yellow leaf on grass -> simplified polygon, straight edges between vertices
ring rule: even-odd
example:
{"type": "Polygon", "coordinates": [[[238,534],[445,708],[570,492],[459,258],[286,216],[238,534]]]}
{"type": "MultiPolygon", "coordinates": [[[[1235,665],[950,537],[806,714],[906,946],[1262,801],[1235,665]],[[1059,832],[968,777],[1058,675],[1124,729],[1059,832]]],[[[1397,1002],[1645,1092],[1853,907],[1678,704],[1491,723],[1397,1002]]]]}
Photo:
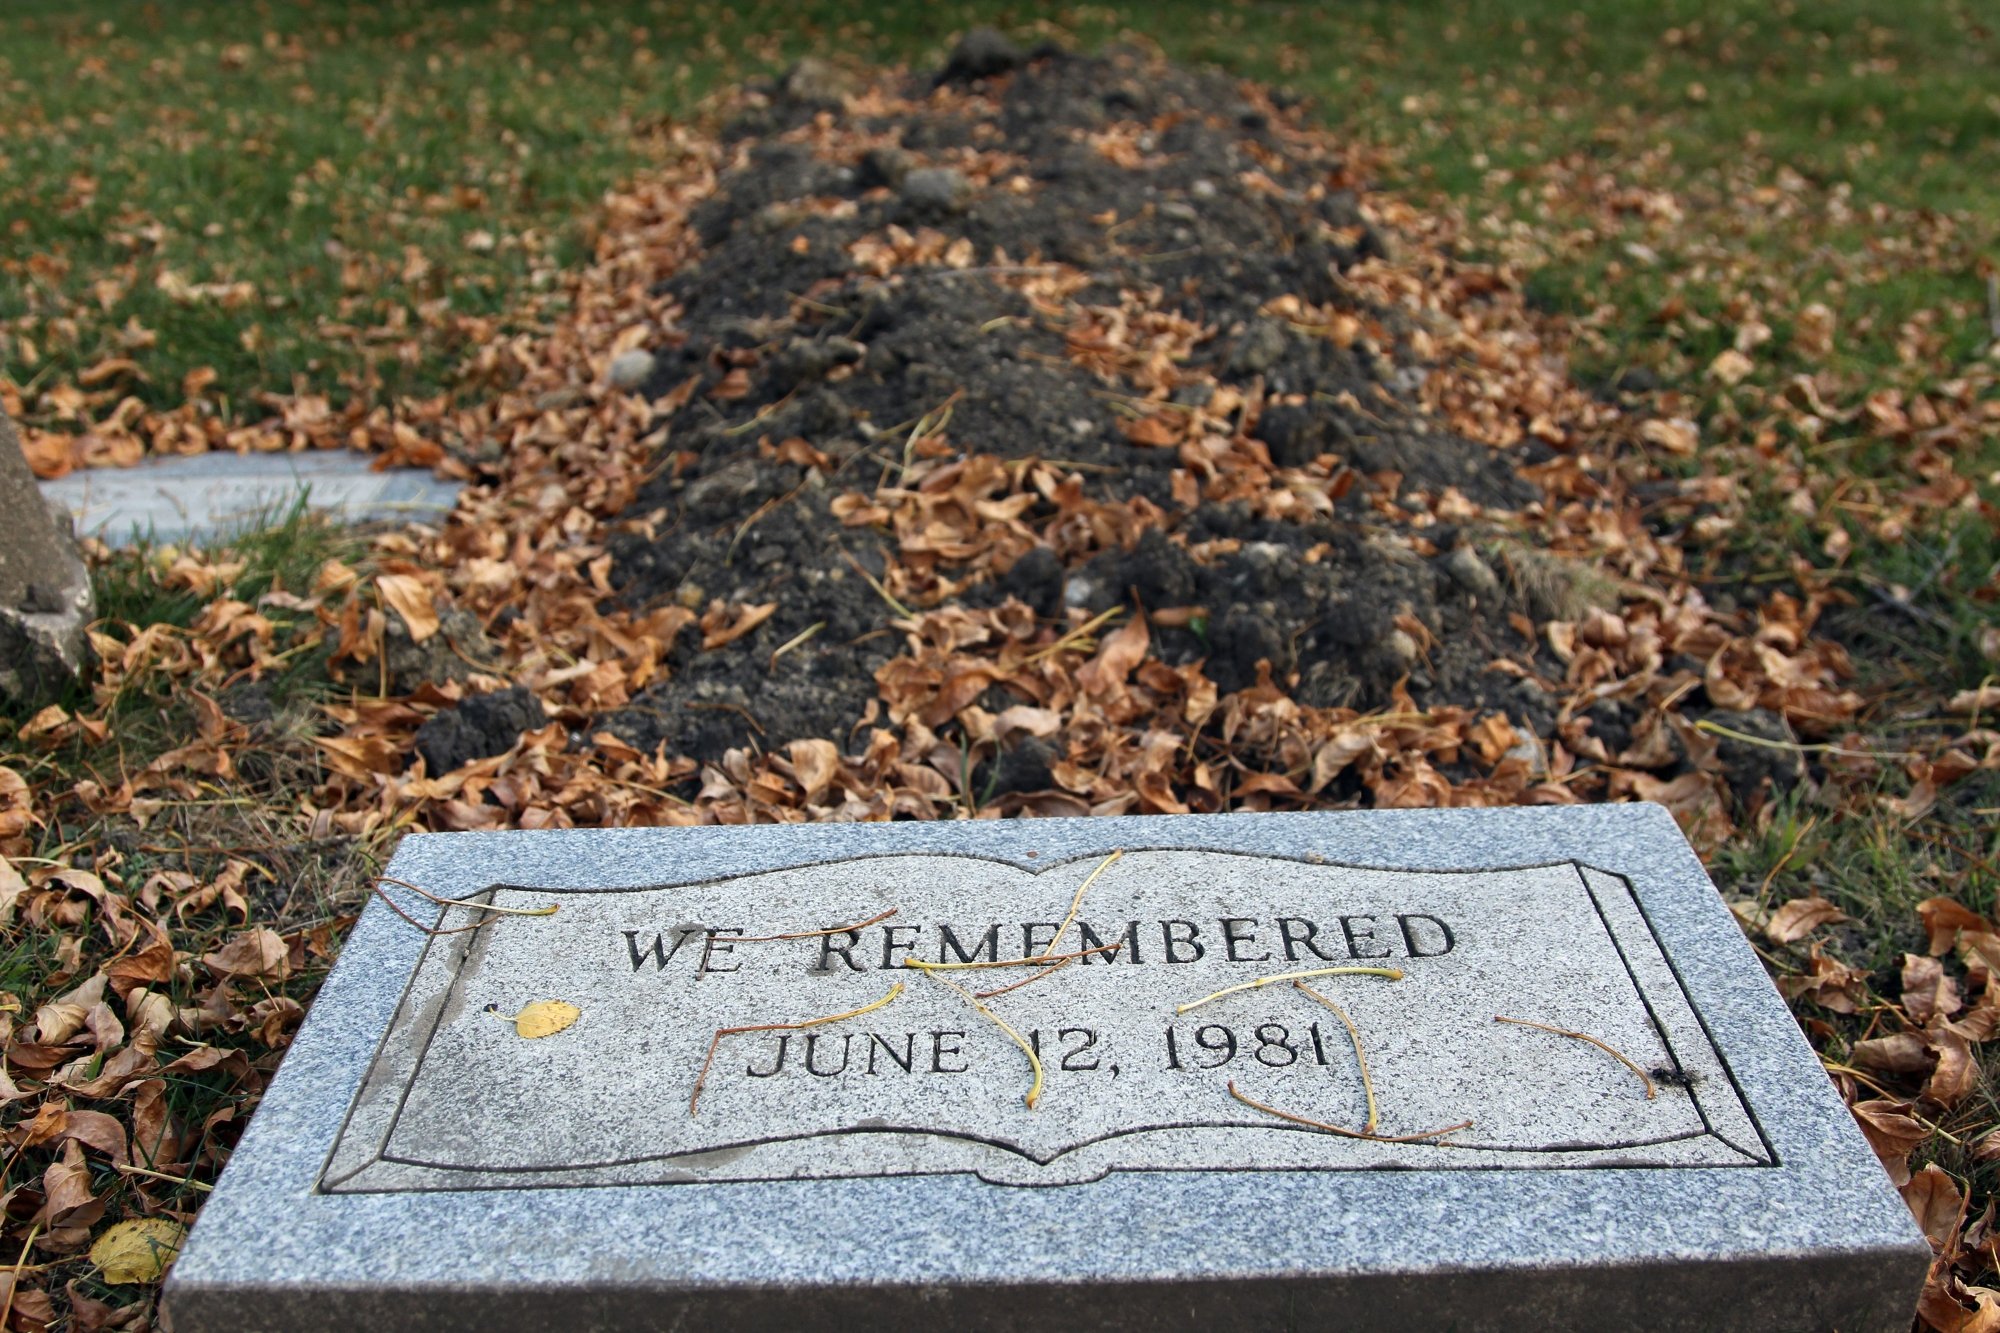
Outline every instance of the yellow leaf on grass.
{"type": "Polygon", "coordinates": [[[184,1229],[179,1223],[167,1218],[139,1218],[118,1223],[107,1229],[91,1246],[89,1257],[98,1267],[105,1282],[113,1285],[157,1282],[182,1244],[184,1229]]]}
{"type": "Polygon", "coordinates": [[[575,1005],[559,1000],[543,1000],[526,1005],[512,1020],[519,1036],[528,1039],[536,1039],[556,1034],[573,1025],[581,1017],[581,1010],[575,1005]]]}
{"type": "Polygon", "coordinates": [[[414,642],[421,643],[438,631],[440,624],[432,591],[415,575],[383,573],[376,578],[383,600],[405,621],[414,642]]]}

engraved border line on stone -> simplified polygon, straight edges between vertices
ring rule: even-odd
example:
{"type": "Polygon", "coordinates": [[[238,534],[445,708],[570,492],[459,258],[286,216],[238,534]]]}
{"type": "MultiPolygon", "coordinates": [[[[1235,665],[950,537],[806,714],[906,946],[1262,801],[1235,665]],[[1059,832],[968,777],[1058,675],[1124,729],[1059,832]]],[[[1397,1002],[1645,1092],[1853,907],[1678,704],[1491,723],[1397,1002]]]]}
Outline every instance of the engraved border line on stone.
{"type": "MultiPolygon", "coordinates": [[[[1250,1129],[1305,1133],[1312,1131],[1260,1122],[1203,1122],[1129,1127],[1070,1146],[1044,1159],[1011,1143],[932,1128],[850,1127],[707,1146],[694,1152],[646,1155],[610,1161],[556,1166],[486,1167],[440,1163],[392,1155],[387,1150],[448,1005],[441,1002],[380,1140],[369,1159],[337,1178],[326,1175],[353,1125],[363,1095],[398,1027],[394,1016],[355,1095],[315,1187],[315,1192],[336,1193],[435,1192],[452,1186],[340,1190],[378,1162],[475,1176],[554,1175],[663,1163],[714,1153],[835,1136],[872,1133],[920,1134],[995,1147],[1042,1167],[1098,1143],[1143,1133],[1213,1129],[1250,1129]]],[[[1189,852],[1263,861],[1280,861],[1320,868],[1424,875],[1489,875],[1569,866],[1575,873],[1626,972],[1629,983],[1679,1071],[1683,1066],[1604,912],[1585,869],[1608,875],[1623,885],[1641,921],[1731,1085],[1731,1089],[1760,1138],[1769,1141],[1699,1010],[1687,993],[1685,980],[1670,959],[1628,876],[1572,858],[1517,866],[1443,869],[1353,864],[1306,856],[1294,856],[1201,847],[1169,846],[1125,849],[1134,852],[1189,852]]],[[[1043,865],[1010,858],[964,853],[919,851],[870,854],[799,862],[678,883],[597,888],[530,886],[497,882],[464,897],[507,890],[535,893],[607,894],[656,892],[720,884],[760,875],[782,873],[819,866],[910,857],[952,856],[973,861],[1010,865],[1035,877],[1100,856],[1093,851],[1043,865]]],[[[1557,1154],[1584,1152],[1627,1152],[1710,1136],[1745,1159],[1744,1165],[1777,1166],[1775,1151],[1762,1159],[1716,1132],[1697,1088],[1684,1087],[1705,1128],[1700,1132],[1607,1144],[1511,1145],[1444,1143],[1420,1145],[1478,1153],[1557,1154]]],[[[979,1174],[976,1168],[943,1171],[865,1172],[850,1176],[814,1177],[830,1179],[979,1174]]],[[[430,957],[432,937],[417,958],[395,1012],[401,1015],[430,957]]],[[[1184,1171],[1255,1172],[1265,1167],[1111,1167],[1105,1172],[1184,1171]]],[[[1348,1171],[1410,1168],[1401,1165],[1309,1166],[1274,1169],[1348,1171]]],[[[1706,1169],[1715,1164],[1675,1163],[1656,1166],[1650,1169],[1706,1169]]],[[[1561,1167],[1556,1169],[1626,1169],[1629,1163],[1561,1167]]],[[[462,956],[445,986],[445,998],[457,984],[462,956]]],[[[712,1183],[753,1183],[765,1177],[734,1177],[712,1183]]],[[[563,1187],[593,1188],[599,1182],[563,1182],[563,1187]]],[[[1427,1169],[1508,1169],[1468,1165],[1427,1169]]],[[[550,1188],[539,1183],[531,1186],[492,1186],[496,1188],[550,1188]]],[[[469,953],[476,936],[463,947],[469,953]]]]}
{"type": "MultiPolygon", "coordinates": [[[[1591,863],[1572,860],[1602,919],[1603,910],[1586,870],[1618,881],[1638,914],[1681,995],[1683,1001],[1729,1083],[1730,1090],[1765,1150],[1762,1156],[1739,1145],[1714,1128],[1706,1108],[1694,1087],[1687,1090],[1711,1136],[1759,1166],[1774,1167],[1781,1165],[1779,1156],[1719,1042],[1687,987],[1686,980],[1659,937],[1658,930],[1629,876],[1591,863]]],[[[1653,1011],[1652,1006],[1634,977],[1634,988],[1641,996],[1679,1073],[1686,1072],[1653,1011]]],[[[1607,921],[1606,928],[1624,963],[1624,952],[1607,921]]]]}

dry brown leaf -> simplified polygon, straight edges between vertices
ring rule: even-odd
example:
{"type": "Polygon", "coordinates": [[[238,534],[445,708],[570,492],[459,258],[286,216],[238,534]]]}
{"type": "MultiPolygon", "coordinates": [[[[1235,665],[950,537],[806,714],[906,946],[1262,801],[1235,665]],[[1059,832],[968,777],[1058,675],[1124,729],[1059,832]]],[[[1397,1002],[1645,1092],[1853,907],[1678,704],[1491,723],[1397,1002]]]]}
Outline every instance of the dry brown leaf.
{"type": "Polygon", "coordinates": [[[1694,423],[1686,418],[1650,419],[1639,428],[1639,435],[1642,440],[1657,445],[1675,456],[1692,456],[1699,447],[1699,433],[1694,423]]]}
{"type": "Polygon", "coordinates": [[[1767,937],[1777,943],[1790,943],[1824,924],[1843,922],[1849,919],[1833,904],[1819,895],[1791,899],[1775,911],[1765,929],[1767,937]]]}
{"type": "Polygon", "coordinates": [[[1929,935],[1929,953],[1934,956],[1942,956],[1952,949],[1961,930],[1983,931],[1990,929],[1985,919],[1950,897],[1938,896],[1919,903],[1916,909],[1929,935]]]}
{"type": "Polygon", "coordinates": [[[838,773],[840,756],[837,747],[830,741],[822,739],[792,741],[787,750],[800,786],[804,789],[804,799],[808,802],[815,802],[825,795],[838,773]]]}
{"type": "Polygon", "coordinates": [[[1901,1075],[1924,1073],[1932,1069],[1933,1057],[1922,1035],[1907,1032],[1856,1042],[1851,1049],[1849,1062],[1859,1068],[1872,1071],[1901,1075]]]}
{"type": "Polygon", "coordinates": [[[1902,1186],[1900,1191],[1912,1214],[1936,1251],[1943,1253],[1953,1247],[1965,1210],[1965,1197],[1956,1181],[1937,1165],[1927,1165],[1902,1186]]]}
{"type": "Polygon", "coordinates": [[[1900,1188],[1912,1178],[1907,1163],[1908,1154],[1927,1139],[1929,1128],[1910,1115],[1906,1104],[1882,1099],[1874,1099],[1855,1104],[1850,1109],[1867,1140],[1887,1171],[1893,1183],[1900,1188]]]}
{"type": "Polygon", "coordinates": [[[1143,611],[1104,640],[1096,656],[1076,670],[1076,681],[1092,698],[1109,699],[1124,692],[1126,680],[1146,655],[1150,642],[1149,628],[1143,611]]]}
{"type": "Polygon", "coordinates": [[[1966,713],[2000,711],[2000,684],[1985,684],[1975,689],[1960,691],[1952,696],[1947,706],[1948,710],[1955,713],[1966,713]]]}
{"type": "Polygon", "coordinates": [[[1949,1029],[1942,1027],[1929,1035],[1937,1060],[1936,1066],[1922,1093],[1923,1100],[1945,1108],[1955,1107],[1977,1090],[1980,1080],[1980,1069],[1971,1046],[1964,1037],[1949,1029]]]}
{"type": "Polygon", "coordinates": [[[258,927],[236,935],[218,950],[204,956],[201,961],[218,974],[232,977],[283,980],[290,974],[289,949],[283,938],[269,928],[258,927]]]}
{"type": "Polygon", "coordinates": [[[1946,975],[1942,964],[1937,958],[1905,953],[1901,977],[1903,1009],[1911,1021],[1919,1025],[1927,1024],[1934,1017],[1948,1017],[1959,1011],[1963,1003],[1957,984],[1946,975]]]}
{"type": "Polygon", "coordinates": [[[1736,386],[1755,370],[1755,363],[1740,350],[1731,347],[1715,357],[1708,367],[1708,374],[1726,386],[1736,386]]]}
{"type": "Polygon", "coordinates": [[[777,602],[744,606],[733,622],[709,629],[710,617],[705,615],[702,623],[705,631],[701,649],[707,651],[722,647],[747,635],[771,617],[779,607],[777,602]]]}
{"type": "Polygon", "coordinates": [[[375,578],[384,603],[398,614],[408,628],[413,642],[422,643],[440,630],[440,618],[436,608],[434,592],[416,575],[384,572],[375,578]]]}

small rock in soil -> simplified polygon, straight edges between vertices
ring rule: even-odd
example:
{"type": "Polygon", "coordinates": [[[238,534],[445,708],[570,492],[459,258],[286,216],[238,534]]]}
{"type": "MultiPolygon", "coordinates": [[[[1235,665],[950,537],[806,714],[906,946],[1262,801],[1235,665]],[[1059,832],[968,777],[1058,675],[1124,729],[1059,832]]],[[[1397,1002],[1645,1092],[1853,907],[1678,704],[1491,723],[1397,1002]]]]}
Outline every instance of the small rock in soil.
{"type": "Polygon", "coordinates": [[[427,683],[464,682],[478,669],[477,664],[497,661],[499,653],[476,617],[454,606],[441,611],[439,629],[418,643],[400,616],[392,612],[386,618],[383,649],[390,694],[410,695],[427,683]]]}
{"type": "Polygon", "coordinates": [[[955,47],[938,79],[941,84],[989,78],[1013,70],[1025,62],[1026,56],[1022,49],[1003,34],[989,27],[977,27],[968,32],[955,47]]]}
{"type": "Polygon", "coordinates": [[[1448,575],[1467,592],[1482,598],[1496,598],[1502,589],[1498,577],[1473,546],[1462,542],[1445,557],[1444,568],[1448,575]]]}
{"type": "Polygon", "coordinates": [[[525,732],[545,726],[548,720],[539,699],[524,686],[517,686],[467,698],[457,706],[440,711],[424,723],[415,736],[416,753],[424,759],[428,775],[441,776],[475,761],[507,752],[525,732]]]}
{"type": "Polygon", "coordinates": [[[657,358],[651,353],[642,349],[633,349],[620,354],[612,360],[608,373],[608,379],[613,388],[623,391],[631,391],[642,387],[652,375],[657,364],[657,358]]]}
{"type": "Polygon", "coordinates": [[[779,81],[779,90],[786,101],[797,106],[811,108],[838,107],[850,90],[850,81],[844,73],[825,60],[815,57],[805,57],[792,66],[779,81]]]}
{"type": "Polygon", "coordinates": [[[934,218],[964,210],[971,197],[971,185],[963,173],[952,167],[928,167],[908,171],[900,186],[900,196],[912,212],[920,216],[934,218]]]}

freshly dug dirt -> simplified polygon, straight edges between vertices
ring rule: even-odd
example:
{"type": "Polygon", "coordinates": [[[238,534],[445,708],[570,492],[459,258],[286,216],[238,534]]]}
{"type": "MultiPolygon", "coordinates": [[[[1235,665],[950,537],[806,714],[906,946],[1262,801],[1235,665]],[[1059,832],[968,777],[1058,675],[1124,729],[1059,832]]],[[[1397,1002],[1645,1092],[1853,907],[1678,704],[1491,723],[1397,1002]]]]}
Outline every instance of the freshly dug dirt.
{"type": "MultiPolygon", "coordinates": [[[[1522,635],[1584,594],[1556,564],[1514,555],[1494,521],[1540,497],[1519,469],[1549,456],[1532,440],[1504,451],[1447,433],[1417,407],[1425,332],[1363,298],[1342,276],[1385,244],[1363,214],[1360,183],[1264,95],[1217,76],[1161,67],[1127,54],[1026,53],[984,33],[968,39],[941,74],[840,101],[788,95],[781,80],[731,129],[736,161],[694,217],[705,252],[663,285],[677,307],[646,387],[666,425],[664,450],[612,547],[618,596],[631,607],[677,602],[702,618],[667,660],[671,675],[601,723],[638,747],[714,762],[736,746],[771,751],[802,737],[846,743],[881,709],[877,673],[906,648],[904,611],[1018,604],[1054,633],[1108,631],[1113,607],[1149,616],[1152,656],[1175,667],[1196,664],[1223,696],[1268,681],[1306,706],[1382,709],[1402,686],[1419,707],[1461,703],[1508,713],[1530,734],[1548,734],[1552,707],[1540,687],[1489,665],[1527,646],[1522,635]],[[769,615],[733,641],[716,641],[764,606],[769,615]]],[[[1021,791],[1048,775],[1031,749],[1003,755],[989,788],[1021,791]]],[[[1000,683],[980,701],[991,712],[1024,701],[1000,683]]]]}

